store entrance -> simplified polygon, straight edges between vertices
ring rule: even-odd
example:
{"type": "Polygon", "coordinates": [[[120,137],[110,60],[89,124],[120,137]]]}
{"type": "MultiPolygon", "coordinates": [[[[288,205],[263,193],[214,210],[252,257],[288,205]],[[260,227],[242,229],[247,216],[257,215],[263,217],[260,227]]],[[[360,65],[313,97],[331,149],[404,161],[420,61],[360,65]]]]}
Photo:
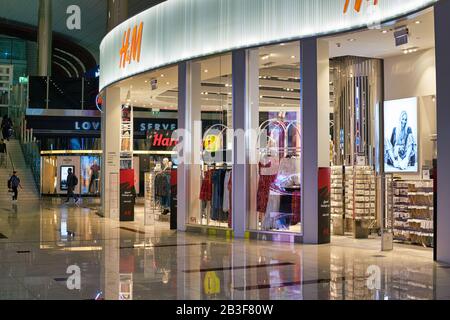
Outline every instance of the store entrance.
{"type": "Polygon", "coordinates": [[[435,76],[428,70],[435,70],[434,53],[433,11],[425,11],[415,16],[381,28],[328,38],[330,49],[330,145],[331,180],[330,198],[332,244],[338,244],[346,241],[358,246],[362,243],[369,247],[389,249],[389,241],[395,250],[408,246],[409,249],[425,250],[431,254],[435,248],[436,212],[435,198],[436,190],[437,129],[436,125],[435,76]],[[393,38],[395,28],[408,29],[408,43],[398,46],[393,38]]]}

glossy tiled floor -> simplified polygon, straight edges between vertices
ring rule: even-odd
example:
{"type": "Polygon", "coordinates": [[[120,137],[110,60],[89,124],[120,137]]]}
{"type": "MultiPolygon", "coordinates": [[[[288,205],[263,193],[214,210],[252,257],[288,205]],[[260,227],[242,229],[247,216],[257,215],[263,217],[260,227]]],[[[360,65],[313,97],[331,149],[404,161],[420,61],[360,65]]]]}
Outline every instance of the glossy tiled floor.
{"type": "Polygon", "coordinates": [[[94,204],[64,205],[57,201],[46,200],[36,203],[0,204],[0,299],[203,299],[450,299],[450,268],[432,262],[432,252],[427,249],[396,245],[393,252],[379,252],[379,241],[371,240],[358,241],[345,238],[333,238],[333,245],[313,246],[239,240],[231,240],[169,231],[167,223],[158,223],[153,227],[144,227],[140,213],[134,223],[118,223],[99,217],[96,213],[94,204]],[[80,267],[81,290],[69,290],[67,283],[73,283],[66,271],[72,264],[80,267]]]}

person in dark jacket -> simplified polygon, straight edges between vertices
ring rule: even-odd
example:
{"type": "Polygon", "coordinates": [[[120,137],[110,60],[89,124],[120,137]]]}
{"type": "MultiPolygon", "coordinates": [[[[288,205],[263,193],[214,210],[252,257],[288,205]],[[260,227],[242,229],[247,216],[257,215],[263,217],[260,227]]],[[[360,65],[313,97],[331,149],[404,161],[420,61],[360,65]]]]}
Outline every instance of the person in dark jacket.
{"type": "Polygon", "coordinates": [[[5,139],[9,141],[9,134],[11,127],[10,121],[8,117],[5,115],[2,120],[1,127],[1,128],[3,139],[5,139]]]}
{"type": "Polygon", "coordinates": [[[22,190],[23,189],[21,185],[20,180],[17,175],[17,171],[13,171],[13,175],[10,178],[8,182],[8,186],[11,190],[12,188],[13,195],[12,199],[13,201],[17,201],[18,199],[18,190],[19,186],[22,190]]]}
{"type": "Polygon", "coordinates": [[[7,148],[5,143],[3,139],[1,139],[0,142],[0,167],[2,167],[2,166],[6,168],[7,166],[7,148]]]}
{"type": "Polygon", "coordinates": [[[74,191],[76,186],[78,185],[78,179],[74,173],[73,173],[71,168],[68,169],[67,184],[67,198],[65,202],[69,202],[72,197],[74,198],[76,204],[79,200],[79,197],[75,195],[74,191]]]}

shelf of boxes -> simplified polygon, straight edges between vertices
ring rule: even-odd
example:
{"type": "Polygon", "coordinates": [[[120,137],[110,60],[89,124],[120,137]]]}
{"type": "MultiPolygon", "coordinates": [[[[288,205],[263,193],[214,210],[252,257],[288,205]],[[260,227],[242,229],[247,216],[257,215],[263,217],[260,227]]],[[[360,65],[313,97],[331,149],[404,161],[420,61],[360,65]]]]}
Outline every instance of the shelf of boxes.
{"type": "Polygon", "coordinates": [[[353,220],[354,212],[354,171],[352,166],[346,166],[345,169],[345,216],[346,220],[353,220]]]}
{"type": "Polygon", "coordinates": [[[393,191],[394,190],[393,200],[394,208],[394,239],[401,242],[427,246],[430,247],[433,245],[434,230],[433,221],[434,210],[433,197],[433,180],[414,180],[408,181],[404,180],[394,181],[393,191]]]}
{"type": "Polygon", "coordinates": [[[333,233],[335,235],[344,235],[344,220],[345,216],[344,199],[344,168],[341,166],[333,166],[331,169],[331,180],[330,201],[331,221],[332,219],[333,233]]]}
{"type": "Polygon", "coordinates": [[[352,210],[352,216],[354,220],[376,220],[376,182],[375,173],[372,167],[366,166],[356,166],[354,167],[346,167],[346,177],[348,177],[346,184],[346,188],[349,188],[349,191],[353,188],[353,192],[347,192],[348,196],[346,202],[352,210]]]}
{"type": "Polygon", "coordinates": [[[331,185],[330,196],[331,204],[330,202],[331,208],[331,215],[337,217],[343,217],[344,213],[343,198],[344,200],[343,171],[343,167],[341,166],[331,167],[331,185]]]}

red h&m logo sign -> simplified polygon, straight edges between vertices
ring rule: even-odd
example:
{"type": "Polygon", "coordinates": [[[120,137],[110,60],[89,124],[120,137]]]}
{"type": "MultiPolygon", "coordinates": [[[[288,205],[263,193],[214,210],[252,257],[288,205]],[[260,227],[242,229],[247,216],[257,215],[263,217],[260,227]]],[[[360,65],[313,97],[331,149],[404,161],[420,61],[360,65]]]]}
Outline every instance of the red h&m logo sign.
{"type": "Polygon", "coordinates": [[[156,147],[172,147],[177,145],[178,141],[178,140],[167,137],[163,137],[165,136],[162,134],[155,134],[153,141],[153,146],[156,147]]]}
{"type": "MultiPolygon", "coordinates": [[[[355,0],[355,3],[354,10],[359,13],[361,10],[362,5],[364,0],[355,0]]],[[[347,13],[350,5],[350,0],[346,0],[344,7],[344,13],[347,13]]],[[[374,4],[374,6],[378,5],[378,0],[373,0],[374,4]]],[[[368,1],[372,1],[370,0],[365,0],[368,1]]]]}
{"type": "Polygon", "coordinates": [[[134,26],[133,31],[130,27],[127,31],[125,31],[122,42],[122,46],[120,50],[120,68],[124,68],[133,61],[135,61],[139,63],[140,59],[141,51],[142,40],[143,28],[143,21],[138,25],[134,26]]]}

